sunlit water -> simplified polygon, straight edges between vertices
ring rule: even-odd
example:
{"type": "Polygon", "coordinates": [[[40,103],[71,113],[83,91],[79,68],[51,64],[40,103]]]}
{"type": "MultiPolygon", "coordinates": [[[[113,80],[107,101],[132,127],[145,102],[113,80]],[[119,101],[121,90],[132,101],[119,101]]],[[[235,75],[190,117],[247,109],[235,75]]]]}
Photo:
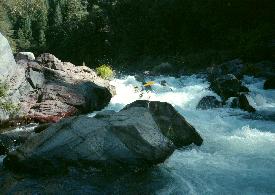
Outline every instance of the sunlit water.
{"type": "MultiPolygon", "coordinates": [[[[138,82],[133,76],[128,76],[124,78],[112,81],[112,84],[116,86],[117,94],[111,101],[110,105],[105,109],[112,109],[118,111],[127,104],[132,102],[137,99],[145,99],[169,102],[196,128],[204,139],[204,144],[200,147],[185,150],[177,151],[163,164],[158,167],[166,179],[164,184],[153,190],[154,193],[165,194],[181,194],[185,193],[194,194],[250,194],[275,193],[275,121],[269,120],[261,120],[256,117],[252,117],[246,112],[236,109],[224,108],[214,109],[203,111],[195,108],[201,98],[207,95],[217,95],[208,89],[209,84],[205,79],[195,76],[186,76],[180,78],[168,77],[162,77],[148,78],[147,81],[152,80],[156,83],[149,92],[140,97],[140,93],[135,91],[135,87],[141,88],[142,83],[138,82]],[[167,82],[166,87],[160,84],[163,79],[167,82]]],[[[245,77],[244,81],[251,91],[249,101],[259,111],[267,111],[275,113],[275,90],[263,90],[263,81],[249,77],[245,77]]],[[[160,178],[152,177],[149,183],[158,186],[157,183],[162,182],[160,178]]],[[[148,185],[147,181],[142,181],[136,189],[144,190],[143,185],[148,185]]]]}
{"type": "MultiPolygon", "coordinates": [[[[207,95],[213,95],[218,96],[208,89],[209,83],[201,76],[184,76],[180,78],[168,77],[158,77],[148,78],[147,81],[155,81],[151,91],[141,93],[138,89],[142,89],[142,83],[137,81],[134,76],[127,76],[120,79],[113,80],[112,84],[116,87],[117,95],[113,97],[110,103],[105,109],[109,109],[117,111],[121,109],[127,104],[139,99],[155,100],[171,103],[186,119],[190,123],[194,126],[204,139],[204,144],[200,147],[192,147],[176,151],[166,162],[154,168],[143,173],[133,173],[118,175],[111,179],[107,179],[102,176],[94,176],[90,172],[87,177],[80,174],[83,178],[73,182],[77,185],[74,189],[70,183],[67,188],[73,188],[70,192],[81,193],[91,193],[95,192],[117,194],[230,194],[275,194],[275,121],[264,117],[259,117],[257,113],[252,115],[238,109],[230,109],[229,107],[206,110],[197,110],[196,106],[201,98],[207,95]],[[166,87],[160,84],[164,79],[166,82],[166,87]]],[[[244,77],[244,81],[247,87],[251,90],[249,101],[260,113],[275,113],[275,90],[263,90],[263,80],[248,77],[244,77]]],[[[66,186],[66,182],[62,184],[66,186]]]]}

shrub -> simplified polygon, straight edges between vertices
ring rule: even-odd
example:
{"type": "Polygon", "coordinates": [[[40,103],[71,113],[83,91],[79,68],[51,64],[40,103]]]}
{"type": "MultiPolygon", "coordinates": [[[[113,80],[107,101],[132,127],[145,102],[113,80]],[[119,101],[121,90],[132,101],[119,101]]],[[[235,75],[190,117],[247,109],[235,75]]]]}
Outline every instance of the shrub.
{"type": "Polygon", "coordinates": [[[7,91],[7,87],[6,84],[0,83],[0,97],[2,97],[6,96],[7,91]]]}
{"type": "Polygon", "coordinates": [[[20,109],[19,105],[13,103],[9,100],[8,100],[5,98],[7,95],[8,88],[6,84],[0,82],[0,109],[4,110],[12,115],[16,115],[17,113],[20,109]]]}
{"type": "Polygon", "coordinates": [[[0,102],[0,108],[12,114],[16,114],[20,109],[19,105],[13,104],[12,102],[8,101],[6,102],[0,102]]]}
{"type": "Polygon", "coordinates": [[[112,68],[108,65],[104,64],[102,65],[97,68],[96,67],[96,71],[97,75],[104,79],[108,79],[112,78],[114,74],[112,68]]]}

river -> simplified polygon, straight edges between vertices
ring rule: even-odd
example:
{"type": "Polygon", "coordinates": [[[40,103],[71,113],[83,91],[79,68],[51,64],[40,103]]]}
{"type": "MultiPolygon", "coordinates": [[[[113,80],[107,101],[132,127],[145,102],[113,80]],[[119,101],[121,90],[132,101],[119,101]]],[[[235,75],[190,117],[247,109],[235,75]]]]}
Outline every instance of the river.
{"type": "MultiPolygon", "coordinates": [[[[275,90],[263,90],[263,80],[245,76],[243,80],[251,92],[249,100],[252,106],[258,111],[253,115],[238,109],[232,109],[228,106],[207,110],[197,110],[196,106],[201,98],[207,95],[218,96],[208,89],[209,84],[203,76],[199,75],[183,76],[179,78],[169,77],[148,77],[146,81],[155,81],[151,91],[141,93],[136,89],[141,88],[142,83],[137,81],[134,76],[125,76],[111,81],[116,88],[117,94],[106,108],[118,111],[127,104],[139,99],[155,100],[169,102],[194,126],[204,139],[202,147],[189,147],[177,151],[164,163],[144,172],[117,174],[97,174],[87,170],[72,174],[73,176],[65,182],[60,182],[60,178],[53,178],[48,183],[53,189],[76,194],[88,193],[123,194],[275,194],[275,90]],[[162,80],[166,81],[165,86],[160,84],[162,80]]],[[[31,180],[29,187],[35,189],[41,187],[44,180],[37,181],[31,180]]],[[[29,188],[24,184],[21,189],[29,188]]],[[[95,114],[91,113],[91,117],[95,114]]]]}

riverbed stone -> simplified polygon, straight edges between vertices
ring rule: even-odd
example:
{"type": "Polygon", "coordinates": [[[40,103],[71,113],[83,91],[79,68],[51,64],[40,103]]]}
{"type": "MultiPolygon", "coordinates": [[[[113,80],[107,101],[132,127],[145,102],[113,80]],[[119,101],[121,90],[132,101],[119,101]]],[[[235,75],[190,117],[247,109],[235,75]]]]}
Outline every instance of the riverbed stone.
{"type": "Polygon", "coordinates": [[[206,96],[202,98],[199,102],[196,108],[199,109],[205,110],[214,108],[218,108],[222,107],[222,102],[218,100],[215,96],[206,96]]]}
{"type": "Polygon", "coordinates": [[[217,78],[210,84],[210,88],[216,93],[224,100],[226,100],[231,97],[238,97],[238,95],[242,92],[247,92],[249,91],[247,87],[243,86],[242,82],[236,78],[233,74],[226,74],[228,75],[224,75],[217,78]]]}
{"type": "Polygon", "coordinates": [[[69,166],[90,166],[102,169],[133,167],[147,167],[163,162],[173,153],[175,149],[192,144],[201,145],[203,141],[199,134],[192,125],[189,124],[170,104],[161,102],[136,101],[117,113],[102,113],[93,118],[85,116],[81,116],[64,119],[57,123],[52,125],[47,129],[31,137],[25,144],[21,146],[15,151],[8,154],[4,161],[5,166],[12,170],[33,173],[43,172],[45,174],[54,173],[65,169],[69,166]]]}
{"type": "Polygon", "coordinates": [[[252,106],[251,106],[249,101],[248,99],[248,95],[244,94],[240,94],[240,95],[232,100],[231,107],[234,108],[239,108],[245,111],[250,112],[254,112],[257,110],[252,106]]]}
{"type": "Polygon", "coordinates": [[[275,89],[275,76],[273,77],[272,77],[268,79],[264,82],[264,89],[267,89],[265,90],[270,89],[275,89]]]}

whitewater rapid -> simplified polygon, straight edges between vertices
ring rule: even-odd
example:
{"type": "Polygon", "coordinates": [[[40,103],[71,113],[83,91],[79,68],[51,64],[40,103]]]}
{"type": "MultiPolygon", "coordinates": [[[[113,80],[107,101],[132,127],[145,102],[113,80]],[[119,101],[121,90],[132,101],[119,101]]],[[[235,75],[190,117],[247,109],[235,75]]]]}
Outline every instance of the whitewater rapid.
{"type": "MultiPolygon", "coordinates": [[[[113,110],[118,111],[128,104],[138,99],[155,100],[171,103],[186,119],[190,123],[194,126],[204,139],[204,144],[200,147],[192,146],[175,151],[173,155],[163,163],[150,169],[139,172],[113,173],[103,173],[86,170],[72,170],[67,176],[50,178],[26,178],[17,184],[17,188],[23,191],[40,193],[46,183],[49,191],[67,194],[162,194],[248,194],[275,194],[275,116],[275,95],[275,90],[263,90],[263,80],[250,77],[246,77],[242,80],[250,90],[250,104],[258,110],[254,115],[238,109],[232,109],[228,106],[207,110],[197,110],[196,107],[201,98],[207,95],[213,95],[219,98],[216,94],[209,89],[209,84],[203,76],[199,75],[183,76],[179,78],[169,77],[148,77],[144,80],[155,82],[151,90],[140,92],[143,84],[133,76],[125,76],[110,81],[116,88],[117,95],[113,97],[110,103],[104,110],[113,110]]],[[[88,115],[94,117],[95,112],[88,115]]]]}
{"type": "MultiPolygon", "coordinates": [[[[127,104],[139,99],[155,100],[171,103],[186,119],[190,123],[195,127],[204,139],[204,144],[200,147],[193,147],[177,151],[164,163],[160,165],[158,170],[150,176],[150,180],[124,184],[120,182],[120,185],[128,186],[141,191],[148,188],[148,192],[156,194],[275,194],[275,120],[265,120],[256,114],[252,115],[238,109],[232,109],[228,107],[206,110],[197,110],[196,106],[201,98],[207,95],[213,95],[219,97],[209,89],[209,84],[202,76],[194,75],[192,76],[184,76],[179,78],[169,77],[155,77],[147,78],[146,81],[154,81],[155,83],[150,91],[141,93],[136,89],[142,89],[142,83],[136,80],[134,76],[126,76],[120,79],[115,79],[110,83],[116,87],[117,94],[105,109],[119,111],[127,104]],[[165,86],[160,84],[165,80],[165,86]],[[152,186],[159,186],[154,190],[152,186]],[[154,177],[154,174],[162,176],[154,177]]],[[[259,112],[264,111],[275,114],[275,90],[263,90],[263,80],[250,77],[245,77],[243,81],[250,90],[250,96],[249,101],[259,112]]]]}

